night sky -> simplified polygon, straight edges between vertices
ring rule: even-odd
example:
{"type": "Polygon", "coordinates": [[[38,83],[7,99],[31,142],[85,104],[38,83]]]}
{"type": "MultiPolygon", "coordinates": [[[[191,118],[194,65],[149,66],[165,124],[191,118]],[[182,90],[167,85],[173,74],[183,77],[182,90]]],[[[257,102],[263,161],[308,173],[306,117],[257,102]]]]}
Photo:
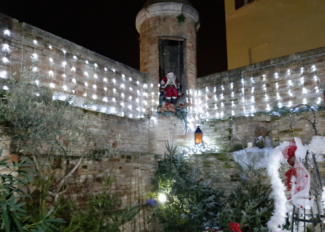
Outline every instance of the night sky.
{"type": "MultiPolygon", "coordinates": [[[[144,4],[145,0],[70,0],[0,0],[0,12],[14,18],[32,25],[75,43],[95,52],[139,70],[139,35],[135,27],[135,19],[137,14],[144,4]]],[[[224,0],[215,0],[211,1],[203,0],[191,0],[192,4],[198,11],[200,15],[201,26],[198,32],[198,75],[199,77],[226,70],[227,66],[224,0]]]]}

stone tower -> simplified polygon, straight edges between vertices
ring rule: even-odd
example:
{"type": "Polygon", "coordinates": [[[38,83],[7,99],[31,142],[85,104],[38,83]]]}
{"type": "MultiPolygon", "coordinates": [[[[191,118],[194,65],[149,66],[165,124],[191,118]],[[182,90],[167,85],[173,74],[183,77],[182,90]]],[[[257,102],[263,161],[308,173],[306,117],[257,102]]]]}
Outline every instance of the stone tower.
{"type": "Polygon", "coordinates": [[[183,85],[183,91],[190,89],[195,89],[197,74],[196,49],[196,33],[200,27],[199,19],[199,15],[188,0],[148,0],[136,17],[136,27],[140,35],[140,71],[148,74],[148,83],[158,84],[161,79],[166,73],[171,71],[175,73],[178,81],[183,85]]]}

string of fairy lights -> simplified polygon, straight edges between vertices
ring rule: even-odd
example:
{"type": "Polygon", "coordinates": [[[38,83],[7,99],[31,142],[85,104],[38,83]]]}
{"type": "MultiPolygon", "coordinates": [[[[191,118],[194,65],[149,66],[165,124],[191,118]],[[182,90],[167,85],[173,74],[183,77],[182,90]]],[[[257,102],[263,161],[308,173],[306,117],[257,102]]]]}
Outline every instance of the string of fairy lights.
{"type": "MultiPolygon", "coordinates": [[[[55,47],[53,44],[41,43],[36,39],[32,40],[32,44],[25,44],[23,36],[22,37],[21,46],[30,46],[33,50],[29,53],[21,53],[21,60],[26,64],[31,64],[33,72],[45,71],[49,78],[48,82],[41,83],[37,79],[35,84],[47,86],[54,91],[53,100],[65,100],[69,97],[77,106],[86,108],[90,110],[132,118],[140,118],[150,111],[155,111],[159,102],[159,92],[158,85],[153,83],[148,84],[144,83],[140,74],[136,74],[132,77],[128,77],[114,67],[108,67],[83,59],[75,54],[70,53],[64,48],[55,47]],[[47,50],[45,56],[42,50],[47,50]]],[[[10,74],[9,69],[12,61],[10,61],[12,49],[10,42],[14,40],[12,33],[9,29],[4,29],[1,38],[3,39],[2,48],[2,66],[5,70],[0,70],[0,78],[9,78],[10,74]]],[[[4,90],[9,90],[8,86],[3,86],[4,90]]],[[[22,47],[21,51],[24,51],[24,47],[22,47]]]]}
{"type": "MultiPolygon", "coordinates": [[[[321,88],[321,79],[317,68],[315,64],[294,69],[281,70],[271,73],[262,67],[258,72],[261,75],[256,75],[251,71],[241,72],[241,78],[226,78],[227,82],[223,82],[221,77],[217,84],[214,78],[214,83],[204,87],[204,83],[200,84],[200,90],[196,90],[195,96],[199,98],[195,101],[199,105],[190,116],[193,119],[199,120],[222,119],[238,116],[254,116],[255,113],[260,112],[270,113],[278,108],[289,107],[300,104],[308,104],[315,107],[323,105],[323,92],[321,88]],[[269,72],[263,74],[262,71],[269,72]]],[[[319,54],[315,56],[324,56],[324,54],[319,54]]],[[[287,62],[295,62],[291,60],[287,62]]],[[[300,58],[305,59],[310,57],[300,58]]]]}
{"type": "MultiPolygon", "coordinates": [[[[60,48],[42,41],[32,40],[32,44],[25,44],[23,35],[21,45],[34,48],[28,53],[24,51],[24,46],[21,50],[21,62],[31,63],[35,72],[46,70],[49,77],[49,83],[40,83],[37,79],[35,84],[48,86],[54,90],[53,100],[64,100],[71,96],[76,105],[90,110],[132,118],[140,118],[150,112],[155,112],[159,103],[159,83],[144,83],[143,79],[137,74],[128,77],[115,67],[110,67],[90,61],[69,52],[64,48],[60,48]],[[46,53],[42,52],[41,48],[46,49],[46,53]]],[[[275,104],[278,108],[291,107],[296,104],[321,105],[322,101],[321,81],[316,64],[308,65],[303,65],[299,68],[283,70],[275,68],[273,73],[268,71],[259,75],[254,75],[253,70],[244,71],[239,78],[214,79],[214,83],[197,89],[186,89],[186,97],[188,116],[188,121],[215,119],[221,119],[238,116],[253,116],[257,112],[271,112],[275,104]]],[[[10,43],[14,40],[12,33],[9,29],[4,29],[1,34],[2,42],[1,47],[2,59],[2,67],[0,71],[0,78],[9,78],[11,69],[11,55],[12,49],[10,43]]],[[[8,86],[3,86],[4,90],[9,90],[8,86]]],[[[317,54],[321,56],[325,54],[317,54]]],[[[300,58],[305,59],[310,57],[300,58]]]]}

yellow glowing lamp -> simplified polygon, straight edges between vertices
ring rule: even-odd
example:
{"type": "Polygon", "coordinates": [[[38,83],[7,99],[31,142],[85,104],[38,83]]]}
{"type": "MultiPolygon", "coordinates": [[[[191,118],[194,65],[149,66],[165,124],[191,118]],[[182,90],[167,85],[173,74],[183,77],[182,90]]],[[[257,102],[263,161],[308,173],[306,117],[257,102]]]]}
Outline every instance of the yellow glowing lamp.
{"type": "Polygon", "coordinates": [[[202,144],[203,142],[203,134],[200,128],[200,126],[197,126],[197,128],[194,135],[195,135],[195,142],[196,146],[198,144],[202,144]]]}

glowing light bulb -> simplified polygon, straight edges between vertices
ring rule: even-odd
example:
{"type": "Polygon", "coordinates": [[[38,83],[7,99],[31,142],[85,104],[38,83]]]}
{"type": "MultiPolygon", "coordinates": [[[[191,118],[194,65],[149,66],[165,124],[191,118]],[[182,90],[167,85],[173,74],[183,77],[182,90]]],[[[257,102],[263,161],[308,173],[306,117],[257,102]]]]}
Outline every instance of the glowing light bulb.
{"type": "Polygon", "coordinates": [[[53,77],[54,76],[54,72],[51,70],[48,72],[49,76],[53,77]]]}
{"type": "Polygon", "coordinates": [[[304,68],[302,67],[301,66],[300,73],[302,74],[304,72],[304,68]]]}
{"type": "Polygon", "coordinates": [[[114,87],[113,90],[114,94],[116,91],[116,89],[114,87]]]}
{"type": "Polygon", "coordinates": [[[116,81],[115,78],[114,80],[113,78],[112,81],[115,85],[116,81]]]}
{"type": "Polygon", "coordinates": [[[4,91],[5,90],[9,90],[9,87],[7,86],[3,86],[4,91]]]}
{"type": "Polygon", "coordinates": [[[300,80],[301,84],[304,84],[304,78],[303,76],[300,80]]]}
{"type": "Polygon", "coordinates": [[[5,57],[3,57],[2,60],[4,63],[8,63],[10,61],[5,57]]]}
{"type": "Polygon", "coordinates": [[[282,103],[278,103],[279,108],[282,108],[282,103]]]}
{"type": "Polygon", "coordinates": [[[131,109],[132,109],[132,105],[129,105],[128,108],[131,109]]]}
{"type": "Polygon", "coordinates": [[[117,71],[114,69],[111,70],[115,73],[117,71]]]}
{"type": "Polygon", "coordinates": [[[50,88],[55,88],[55,84],[54,83],[50,83],[49,87],[50,85],[50,88]]]}
{"type": "Polygon", "coordinates": [[[104,112],[106,112],[107,108],[105,107],[103,107],[101,111],[104,112]]]}
{"type": "Polygon", "coordinates": [[[62,51],[65,55],[66,54],[66,50],[64,49],[62,49],[62,51]]]}
{"type": "Polygon", "coordinates": [[[39,80],[35,80],[36,85],[39,85],[39,80]]]}
{"type": "Polygon", "coordinates": [[[104,87],[104,91],[107,91],[107,87],[104,87]]]}
{"type": "Polygon", "coordinates": [[[66,85],[63,85],[63,90],[65,91],[69,90],[68,89],[66,85]]]}
{"type": "Polygon", "coordinates": [[[7,29],[4,30],[4,35],[9,36],[10,36],[11,32],[7,29]]]}
{"type": "Polygon", "coordinates": [[[88,60],[85,60],[85,63],[88,64],[89,64],[88,60]]]}
{"type": "Polygon", "coordinates": [[[129,100],[132,100],[132,96],[129,96],[129,100]]]}
{"type": "Polygon", "coordinates": [[[5,71],[0,71],[0,77],[2,78],[6,78],[7,76],[7,72],[5,71]]]}
{"type": "Polygon", "coordinates": [[[255,101],[255,97],[253,96],[251,96],[251,102],[254,102],[255,101]]]}
{"type": "Polygon", "coordinates": [[[311,68],[313,72],[316,71],[316,66],[314,64],[311,68]]]}
{"type": "Polygon", "coordinates": [[[6,51],[9,52],[10,50],[10,48],[8,44],[3,44],[2,47],[2,51],[6,51]]]}
{"type": "Polygon", "coordinates": [[[97,89],[97,86],[95,84],[91,87],[93,87],[93,89],[97,89]]]}
{"type": "Polygon", "coordinates": [[[84,93],[83,96],[86,97],[87,97],[87,93],[84,93]]]}
{"type": "Polygon", "coordinates": [[[144,83],[143,88],[147,88],[147,84],[145,84],[144,83]]]}
{"type": "Polygon", "coordinates": [[[99,77],[95,74],[94,73],[94,78],[97,79],[99,77]]]}
{"type": "Polygon", "coordinates": [[[103,100],[104,102],[108,102],[108,101],[107,97],[104,97],[103,100]]]}
{"type": "Polygon", "coordinates": [[[129,90],[132,91],[133,91],[132,87],[129,87],[129,90]]]}
{"type": "Polygon", "coordinates": [[[33,59],[37,59],[38,57],[39,56],[35,53],[33,53],[32,56],[33,59]]]}
{"type": "Polygon", "coordinates": [[[319,89],[317,85],[315,88],[316,93],[319,93],[319,89]]]}
{"type": "Polygon", "coordinates": [[[107,72],[107,68],[105,66],[104,71],[107,72]]]}
{"type": "Polygon", "coordinates": [[[92,106],[92,110],[97,110],[97,106],[92,106]]]}
{"type": "Polygon", "coordinates": [[[307,102],[306,98],[304,98],[302,104],[307,104],[307,102]]]}
{"type": "Polygon", "coordinates": [[[288,107],[291,107],[292,105],[292,101],[289,101],[288,103],[288,107]]]}
{"type": "Polygon", "coordinates": [[[288,85],[291,86],[292,86],[292,81],[290,80],[288,80],[288,85]]]}
{"type": "Polygon", "coordinates": [[[38,44],[37,40],[33,40],[33,42],[36,46],[38,44]]]}
{"type": "Polygon", "coordinates": [[[251,92],[252,93],[254,93],[254,89],[256,88],[252,87],[251,92]]]}
{"type": "Polygon", "coordinates": [[[84,75],[88,77],[88,72],[86,71],[85,70],[84,75]]]}
{"type": "Polygon", "coordinates": [[[158,199],[161,203],[165,203],[167,199],[166,195],[162,193],[159,193],[158,198],[158,199]]]}
{"type": "Polygon", "coordinates": [[[52,47],[53,46],[49,45],[49,49],[52,49],[52,47]]]}
{"type": "Polygon", "coordinates": [[[115,102],[116,102],[115,98],[112,98],[112,101],[115,102]]]}
{"type": "Polygon", "coordinates": [[[51,58],[49,58],[50,63],[53,63],[53,59],[51,58]]]}
{"type": "Polygon", "coordinates": [[[125,87],[124,84],[121,84],[121,88],[125,89],[123,88],[125,87]]]}
{"type": "Polygon", "coordinates": [[[124,98],[124,93],[121,93],[121,97],[124,98]]]}
{"type": "Polygon", "coordinates": [[[66,78],[66,74],[61,75],[65,78],[66,78]]]}
{"type": "Polygon", "coordinates": [[[266,110],[269,111],[271,110],[269,104],[267,104],[266,110]]]}
{"type": "Polygon", "coordinates": [[[303,95],[304,94],[308,93],[307,92],[306,88],[302,88],[303,95]]]}
{"type": "Polygon", "coordinates": [[[122,105],[120,106],[124,107],[124,103],[123,102],[119,104],[122,105]]]}
{"type": "Polygon", "coordinates": [[[84,84],[87,88],[88,87],[88,83],[86,82],[84,82],[84,84]]]}
{"type": "Polygon", "coordinates": [[[94,65],[97,69],[98,66],[97,63],[94,63],[94,65]]]}
{"type": "Polygon", "coordinates": [[[64,61],[63,63],[62,61],[62,66],[66,66],[67,64],[68,63],[64,61]]]}
{"type": "Polygon", "coordinates": [[[93,93],[92,97],[95,101],[97,98],[98,97],[94,94],[93,93]]]}
{"type": "Polygon", "coordinates": [[[234,110],[232,110],[232,116],[236,115],[235,114],[234,110]]]}
{"type": "Polygon", "coordinates": [[[108,81],[107,78],[103,78],[103,81],[106,82],[108,81]]]}
{"type": "Polygon", "coordinates": [[[274,75],[276,79],[279,77],[277,71],[274,75]]]}
{"type": "Polygon", "coordinates": [[[71,71],[75,72],[77,70],[75,69],[77,68],[73,67],[72,66],[71,71]]]}
{"type": "Polygon", "coordinates": [[[77,56],[74,55],[73,58],[75,60],[77,60],[77,56]]]}
{"type": "Polygon", "coordinates": [[[76,84],[76,79],[74,78],[72,78],[72,83],[76,84]]]}

